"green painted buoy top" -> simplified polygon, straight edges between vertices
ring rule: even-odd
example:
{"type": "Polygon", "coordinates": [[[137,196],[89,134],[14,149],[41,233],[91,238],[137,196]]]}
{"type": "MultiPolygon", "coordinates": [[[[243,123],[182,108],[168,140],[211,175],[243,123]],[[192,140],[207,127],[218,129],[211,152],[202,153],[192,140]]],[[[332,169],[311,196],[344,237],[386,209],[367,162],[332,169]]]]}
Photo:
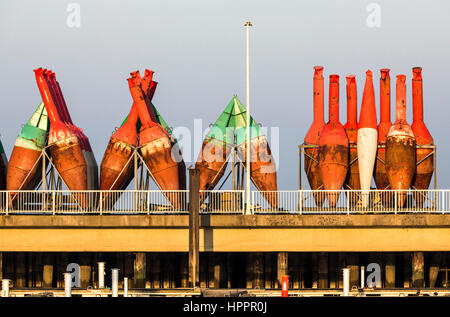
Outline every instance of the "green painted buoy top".
{"type": "MultiPolygon", "coordinates": [[[[212,126],[205,139],[206,141],[209,139],[215,139],[231,145],[238,145],[246,141],[247,137],[246,136],[247,121],[246,119],[247,111],[235,94],[223,112],[212,126]]],[[[250,116],[250,135],[251,139],[264,135],[259,126],[254,120],[252,116],[250,116]]]]}
{"type": "Polygon", "coordinates": [[[46,110],[43,102],[42,101],[27,123],[23,127],[19,135],[16,140],[15,145],[21,147],[35,150],[40,151],[46,146],[48,133],[50,126],[50,124],[46,110]]]}

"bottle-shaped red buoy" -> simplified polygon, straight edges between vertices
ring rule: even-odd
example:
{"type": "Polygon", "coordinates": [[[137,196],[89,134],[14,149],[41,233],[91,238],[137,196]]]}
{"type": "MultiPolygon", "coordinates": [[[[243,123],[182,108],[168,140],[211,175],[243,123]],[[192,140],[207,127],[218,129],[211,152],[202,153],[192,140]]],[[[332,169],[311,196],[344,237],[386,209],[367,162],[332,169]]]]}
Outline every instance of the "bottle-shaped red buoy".
{"type": "MultiPolygon", "coordinates": [[[[413,132],[416,140],[416,144],[419,146],[433,145],[434,142],[432,137],[423,121],[423,98],[422,75],[422,67],[414,67],[413,72],[412,86],[413,94],[413,122],[411,126],[413,132]]],[[[416,167],[416,173],[413,178],[411,187],[415,189],[422,190],[428,189],[433,173],[434,168],[433,155],[433,148],[418,148],[416,150],[416,161],[418,164],[416,167]]],[[[423,207],[424,197],[424,193],[417,193],[415,196],[416,206],[423,207]]]]}
{"type": "MultiPolygon", "coordinates": [[[[380,79],[380,121],[378,127],[378,143],[377,158],[375,164],[374,177],[377,190],[386,190],[389,186],[389,180],[386,173],[385,163],[386,157],[386,151],[385,147],[386,143],[386,138],[392,125],[390,116],[391,96],[389,69],[380,69],[381,76],[380,79]]],[[[387,195],[382,194],[382,201],[385,207],[388,203],[387,195]]]]}
{"type": "MultiPolygon", "coordinates": [[[[314,117],[313,122],[305,137],[304,141],[305,145],[319,146],[320,133],[325,125],[324,118],[324,95],[323,66],[314,66],[313,89],[313,105],[314,117]]],[[[323,189],[323,186],[318,165],[318,147],[304,148],[305,153],[304,157],[305,163],[305,172],[311,189],[314,190],[323,189]]],[[[315,202],[318,207],[322,206],[325,196],[321,193],[314,193],[315,202]]]]}
{"type": "MultiPolygon", "coordinates": [[[[344,126],[349,142],[349,163],[347,175],[345,182],[345,189],[356,190],[360,190],[360,182],[358,158],[357,143],[358,136],[357,113],[357,91],[355,75],[348,75],[346,78],[347,84],[346,88],[347,94],[347,121],[344,126]]],[[[357,192],[351,192],[349,196],[350,202],[352,206],[356,204],[358,197],[357,192]]]]}
{"type": "Polygon", "coordinates": [[[339,121],[339,75],[330,75],[329,92],[329,121],[324,127],[320,135],[319,142],[319,167],[321,178],[325,189],[331,192],[327,192],[328,204],[331,207],[335,207],[339,198],[339,194],[345,180],[348,168],[348,139],[344,127],[339,121]]]}
{"type": "Polygon", "coordinates": [[[416,167],[416,141],[412,129],[406,121],[406,87],[405,83],[406,75],[398,75],[396,86],[396,120],[390,129],[386,139],[386,171],[390,185],[392,190],[403,190],[397,197],[397,207],[403,207],[406,196],[406,192],[410,186],[416,167]]]}
{"type": "Polygon", "coordinates": [[[377,150],[377,121],[375,101],[375,96],[372,77],[372,73],[369,69],[366,73],[366,78],[358,126],[358,140],[357,144],[359,168],[360,182],[362,193],[362,205],[365,209],[368,204],[369,193],[364,191],[370,190],[370,189],[377,150]]]}

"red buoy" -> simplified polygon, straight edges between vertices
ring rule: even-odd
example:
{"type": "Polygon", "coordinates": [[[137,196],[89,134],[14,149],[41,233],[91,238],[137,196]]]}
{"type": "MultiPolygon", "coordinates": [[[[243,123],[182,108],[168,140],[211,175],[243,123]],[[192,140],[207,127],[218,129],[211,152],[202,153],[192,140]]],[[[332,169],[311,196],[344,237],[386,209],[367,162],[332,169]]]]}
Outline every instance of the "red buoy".
{"type": "Polygon", "coordinates": [[[386,139],[386,171],[390,185],[393,190],[404,190],[397,197],[397,207],[403,207],[406,197],[406,190],[409,188],[416,169],[416,141],[412,129],[406,121],[406,87],[405,83],[406,75],[398,75],[396,86],[396,121],[391,127],[386,139]]]}
{"type": "Polygon", "coordinates": [[[339,75],[330,75],[329,94],[329,121],[324,127],[320,135],[319,142],[319,165],[320,175],[325,189],[334,191],[327,193],[328,203],[330,207],[335,207],[339,197],[340,192],[345,180],[348,168],[348,139],[344,128],[339,121],[339,75]]]}
{"type": "MultiPolygon", "coordinates": [[[[305,137],[304,142],[307,145],[319,145],[319,136],[325,125],[324,118],[324,97],[323,70],[323,66],[314,66],[313,93],[314,115],[313,122],[305,137]]],[[[310,187],[313,190],[323,189],[323,186],[318,165],[318,147],[304,148],[305,153],[304,157],[305,163],[305,167],[304,167],[310,187]]],[[[315,202],[318,207],[322,206],[325,196],[321,193],[314,193],[315,202]]]]}
{"type": "MultiPolygon", "coordinates": [[[[386,143],[386,137],[392,125],[390,117],[391,95],[389,69],[380,69],[381,76],[380,79],[380,121],[378,125],[378,143],[377,158],[375,163],[374,174],[375,183],[378,190],[386,190],[389,186],[389,180],[386,173],[385,163],[386,157],[385,155],[386,151],[385,147],[386,143]]],[[[382,195],[382,200],[384,205],[387,206],[388,202],[387,195],[382,195]]]]}
{"type": "Polygon", "coordinates": [[[366,73],[366,81],[363,96],[362,103],[358,125],[358,142],[357,146],[358,152],[359,172],[361,189],[366,192],[362,192],[362,205],[365,209],[368,205],[369,199],[368,190],[370,190],[377,149],[377,121],[375,101],[375,96],[372,78],[372,73],[369,69],[366,73]]]}
{"type": "MultiPolygon", "coordinates": [[[[346,189],[356,190],[360,190],[360,183],[358,158],[357,143],[358,134],[357,117],[357,89],[355,75],[348,75],[346,78],[347,84],[346,88],[347,94],[347,121],[344,127],[351,147],[349,147],[349,165],[345,185],[346,189]]],[[[351,205],[355,205],[358,199],[358,195],[354,192],[351,192],[349,197],[351,205]]]]}
{"type": "MultiPolygon", "coordinates": [[[[422,74],[422,67],[413,67],[413,74],[412,84],[413,96],[413,122],[411,127],[415,137],[417,145],[422,146],[429,145],[433,145],[434,141],[423,120],[423,97],[422,74]]],[[[434,158],[433,149],[429,148],[416,148],[416,159],[418,163],[416,167],[416,172],[413,178],[411,187],[415,189],[422,190],[428,189],[433,174],[434,166],[434,158]]],[[[423,192],[415,194],[416,206],[423,207],[424,197],[423,192]]]]}

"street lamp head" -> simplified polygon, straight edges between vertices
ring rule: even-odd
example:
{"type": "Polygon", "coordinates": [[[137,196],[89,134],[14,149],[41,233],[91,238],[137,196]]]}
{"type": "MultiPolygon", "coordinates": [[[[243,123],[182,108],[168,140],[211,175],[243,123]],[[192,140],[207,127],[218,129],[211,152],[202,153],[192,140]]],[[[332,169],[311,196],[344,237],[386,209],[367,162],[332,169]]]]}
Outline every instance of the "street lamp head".
{"type": "Polygon", "coordinates": [[[252,23],[249,21],[247,21],[244,26],[252,26],[252,23]]]}

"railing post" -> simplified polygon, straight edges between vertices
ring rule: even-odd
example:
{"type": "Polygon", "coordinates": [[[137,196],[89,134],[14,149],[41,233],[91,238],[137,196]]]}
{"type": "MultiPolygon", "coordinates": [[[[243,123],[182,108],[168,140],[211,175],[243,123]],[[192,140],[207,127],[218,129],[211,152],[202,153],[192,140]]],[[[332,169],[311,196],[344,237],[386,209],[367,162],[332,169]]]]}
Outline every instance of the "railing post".
{"type": "Polygon", "coordinates": [[[55,192],[56,191],[52,190],[52,210],[54,216],[55,214],[55,192]]]}
{"type": "Polygon", "coordinates": [[[299,204],[300,209],[299,212],[300,210],[300,215],[304,214],[303,213],[303,200],[304,192],[303,190],[299,190],[299,201],[300,199],[299,204]]]}
{"type": "Polygon", "coordinates": [[[9,211],[9,193],[7,190],[6,195],[6,203],[5,210],[5,214],[8,215],[9,211]]]}
{"type": "Polygon", "coordinates": [[[347,215],[351,214],[350,213],[350,204],[351,206],[350,199],[350,195],[349,190],[346,190],[346,194],[347,208],[347,215]]]}
{"type": "Polygon", "coordinates": [[[104,192],[100,191],[99,200],[99,210],[101,216],[103,212],[103,193],[104,192]]]}
{"type": "Polygon", "coordinates": [[[399,190],[394,190],[394,209],[395,207],[394,211],[396,215],[397,214],[398,206],[397,199],[398,201],[397,195],[398,195],[397,191],[399,190]]]}
{"type": "Polygon", "coordinates": [[[147,215],[150,215],[150,190],[148,190],[147,193],[147,202],[146,206],[147,205],[146,207],[147,211],[147,215]]]}
{"type": "Polygon", "coordinates": [[[446,213],[445,212],[445,194],[444,196],[445,191],[443,189],[441,192],[442,194],[440,195],[442,195],[441,199],[442,203],[441,202],[442,206],[442,214],[446,213]]]}

